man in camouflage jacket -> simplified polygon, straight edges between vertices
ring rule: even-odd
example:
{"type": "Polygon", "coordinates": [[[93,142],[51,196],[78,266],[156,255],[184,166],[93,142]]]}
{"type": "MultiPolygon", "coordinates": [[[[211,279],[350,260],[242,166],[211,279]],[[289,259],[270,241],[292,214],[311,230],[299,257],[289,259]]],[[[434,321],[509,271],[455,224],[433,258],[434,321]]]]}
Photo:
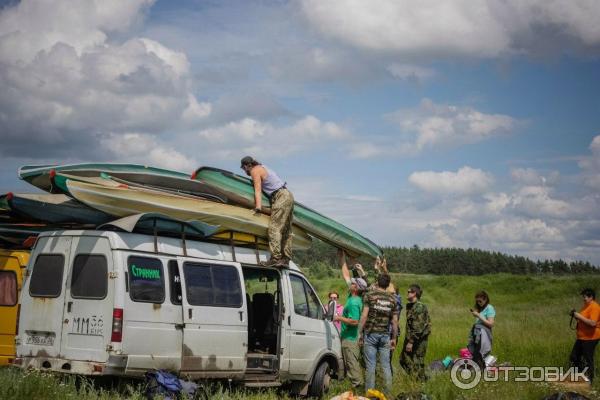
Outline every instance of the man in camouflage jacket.
{"type": "Polygon", "coordinates": [[[414,284],[409,287],[407,298],[406,313],[406,334],[400,359],[400,365],[410,374],[421,380],[425,379],[424,361],[427,348],[428,337],[431,331],[431,326],[430,319],[426,305],[420,302],[422,291],[419,285],[414,284]]]}

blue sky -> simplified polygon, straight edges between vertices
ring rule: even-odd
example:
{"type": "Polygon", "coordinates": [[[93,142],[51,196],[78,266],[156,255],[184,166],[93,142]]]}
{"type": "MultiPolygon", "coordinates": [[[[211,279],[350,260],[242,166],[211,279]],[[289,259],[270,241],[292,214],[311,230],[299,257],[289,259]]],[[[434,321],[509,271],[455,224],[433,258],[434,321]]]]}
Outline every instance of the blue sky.
{"type": "Polygon", "coordinates": [[[594,0],[464,1],[315,1],[144,1],[56,2],[9,1],[0,6],[0,190],[32,191],[16,178],[16,168],[22,164],[97,161],[142,163],[190,172],[200,165],[211,165],[236,171],[242,156],[252,154],[285,177],[298,200],[339,220],[383,245],[442,247],[475,247],[535,258],[583,259],[600,265],[600,85],[600,4],[594,0]]]}

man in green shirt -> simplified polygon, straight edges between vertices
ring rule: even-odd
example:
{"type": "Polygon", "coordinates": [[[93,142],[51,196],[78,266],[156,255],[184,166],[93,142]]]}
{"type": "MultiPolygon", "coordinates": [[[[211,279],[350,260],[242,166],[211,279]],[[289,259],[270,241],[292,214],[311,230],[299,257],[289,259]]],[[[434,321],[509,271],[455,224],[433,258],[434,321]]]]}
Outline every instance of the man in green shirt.
{"type": "Polygon", "coordinates": [[[358,342],[358,325],[363,306],[361,295],[368,285],[362,278],[352,278],[349,271],[343,251],[339,251],[338,256],[342,271],[342,274],[349,288],[349,296],[345,305],[341,316],[335,316],[334,321],[341,321],[341,330],[340,334],[343,356],[345,365],[346,373],[354,388],[360,388],[363,384],[363,378],[362,369],[360,365],[360,350],[358,342]]]}

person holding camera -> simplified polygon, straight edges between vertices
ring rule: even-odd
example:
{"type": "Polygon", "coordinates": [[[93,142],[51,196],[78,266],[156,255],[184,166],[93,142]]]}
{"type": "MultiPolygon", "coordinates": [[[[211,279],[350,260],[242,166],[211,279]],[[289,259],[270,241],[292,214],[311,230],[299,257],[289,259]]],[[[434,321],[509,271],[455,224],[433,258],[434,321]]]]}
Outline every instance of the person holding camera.
{"type": "Polygon", "coordinates": [[[576,367],[581,371],[584,367],[588,367],[586,374],[591,383],[594,378],[594,355],[596,346],[600,338],[600,306],[595,300],[595,291],[589,287],[581,291],[583,300],[583,307],[578,313],[573,309],[570,313],[571,317],[577,321],[576,332],[576,341],[571,352],[570,359],[572,366],[576,367]]]}

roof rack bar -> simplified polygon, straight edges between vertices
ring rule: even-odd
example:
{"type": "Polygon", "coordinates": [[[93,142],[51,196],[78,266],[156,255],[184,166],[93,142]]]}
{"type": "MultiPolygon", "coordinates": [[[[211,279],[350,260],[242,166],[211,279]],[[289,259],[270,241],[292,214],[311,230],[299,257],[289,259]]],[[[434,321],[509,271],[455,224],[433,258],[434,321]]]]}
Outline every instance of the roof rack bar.
{"type": "Polygon", "coordinates": [[[259,246],[258,242],[258,238],[255,234],[255,249],[256,261],[257,265],[260,264],[259,246]]]}
{"type": "Polygon", "coordinates": [[[157,228],[157,218],[153,218],[153,227],[154,245],[154,250],[157,255],[158,252],[158,247],[157,228]]]}
{"type": "Polygon", "coordinates": [[[236,258],[235,246],[234,241],[234,232],[232,231],[228,232],[230,233],[229,243],[231,247],[232,255],[232,259],[235,263],[237,261],[236,258]]]}
{"type": "Polygon", "coordinates": [[[181,226],[182,240],[183,255],[186,257],[187,257],[186,238],[185,230],[185,226],[182,222],[181,226]]]}

